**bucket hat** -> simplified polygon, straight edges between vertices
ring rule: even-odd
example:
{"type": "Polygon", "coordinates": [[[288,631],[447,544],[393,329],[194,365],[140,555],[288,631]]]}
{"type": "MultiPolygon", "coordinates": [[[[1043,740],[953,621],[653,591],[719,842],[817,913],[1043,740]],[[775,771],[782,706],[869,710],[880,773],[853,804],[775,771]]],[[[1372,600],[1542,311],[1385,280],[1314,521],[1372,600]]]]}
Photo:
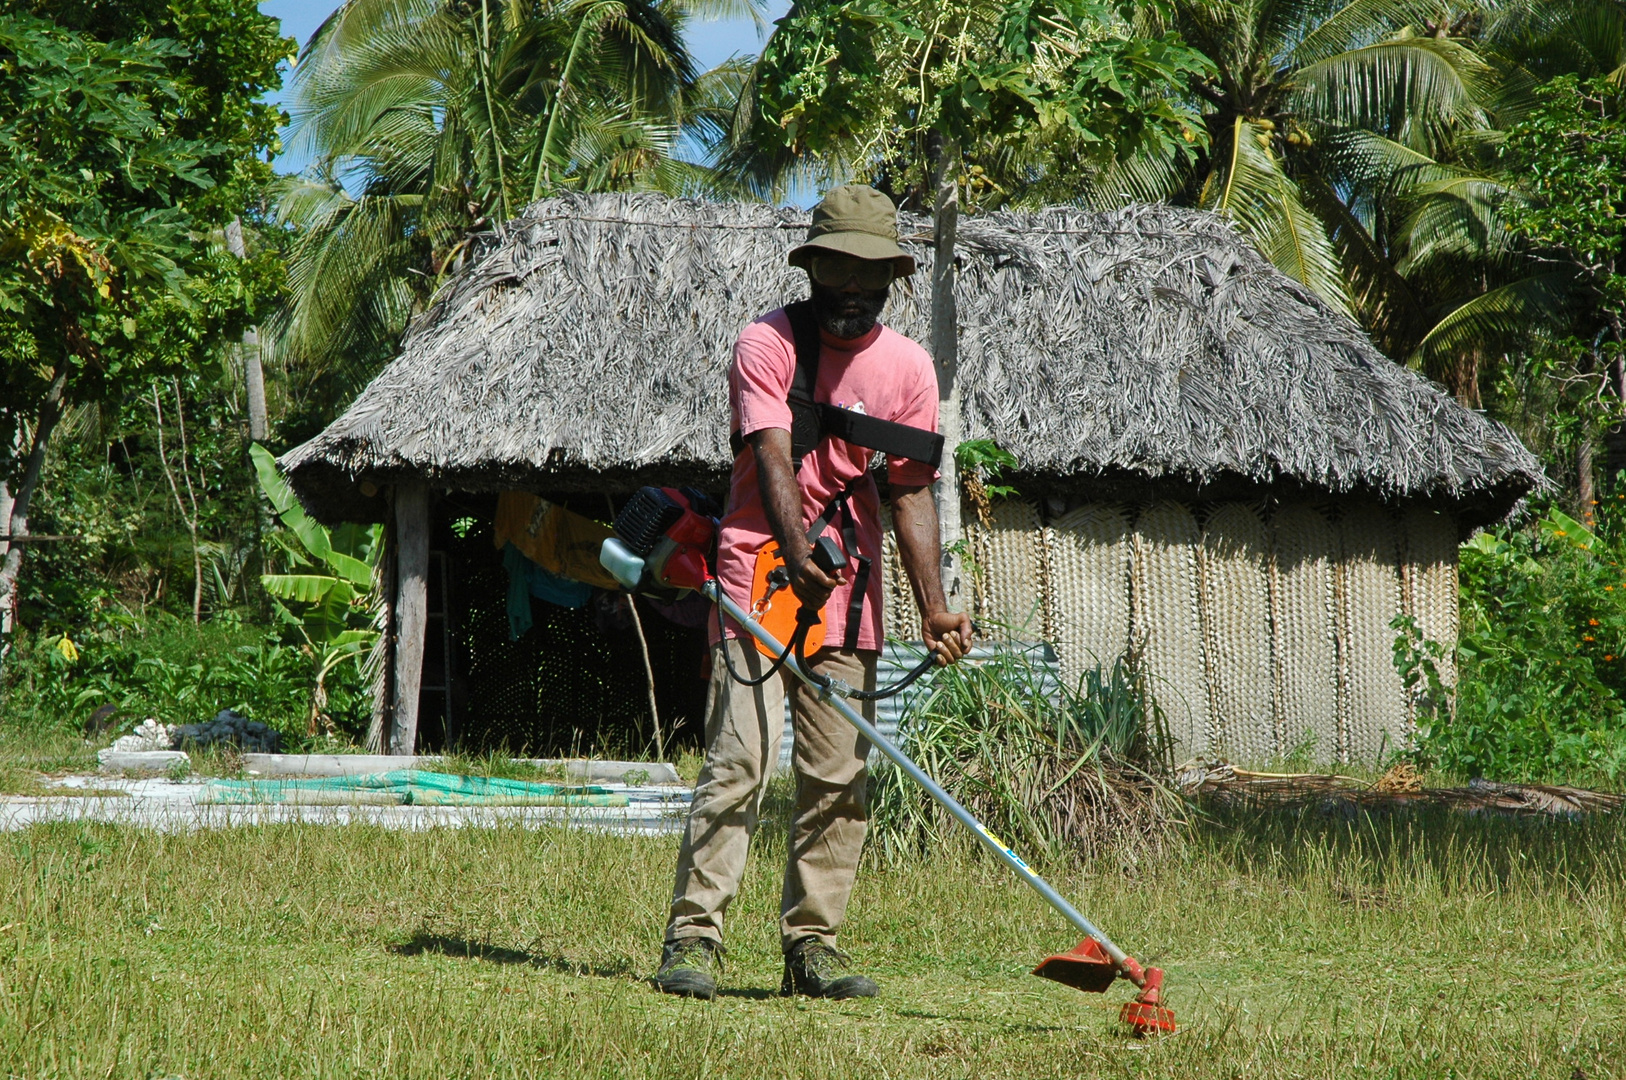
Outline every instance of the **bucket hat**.
{"type": "Polygon", "coordinates": [[[902,250],[898,243],[896,207],[885,194],[867,185],[849,184],[830,189],[812,212],[812,220],[804,243],[789,252],[788,260],[791,265],[807,269],[813,255],[823,252],[837,253],[868,260],[891,260],[897,277],[911,276],[916,270],[916,260],[902,250]]]}

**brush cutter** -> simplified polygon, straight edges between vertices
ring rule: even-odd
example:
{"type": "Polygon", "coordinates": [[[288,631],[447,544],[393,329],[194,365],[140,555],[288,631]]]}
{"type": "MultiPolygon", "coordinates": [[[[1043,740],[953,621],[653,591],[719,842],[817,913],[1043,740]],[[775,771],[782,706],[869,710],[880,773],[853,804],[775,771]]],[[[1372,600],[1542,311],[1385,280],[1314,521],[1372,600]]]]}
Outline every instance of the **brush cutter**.
{"type": "MultiPolygon", "coordinates": [[[[1143,967],[1102,933],[1026,863],[847,702],[850,696],[877,697],[902,688],[902,683],[886,692],[865,694],[838,680],[814,674],[802,660],[807,628],[819,622],[820,613],[802,608],[791,640],[783,644],[723,592],[704,559],[706,525],[715,525],[704,512],[703,496],[690,490],[643,488],[615,520],[616,538],[605,541],[600,560],[629,589],[661,588],[700,591],[775,657],[774,669],[783,666],[820,694],[876,748],[909,776],[1064,918],[1087,936],[1072,950],[1043,959],[1032,974],[1087,992],[1103,992],[1120,976],[1140,989],[1135,999],[1122,1005],[1119,1018],[1138,1036],[1175,1031],[1174,1013],[1161,1003],[1162,970],[1143,967]]],[[[847,559],[832,544],[816,544],[812,556],[827,574],[840,570],[847,559]]],[[[933,664],[929,655],[910,676],[917,676],[933,664]]]]}

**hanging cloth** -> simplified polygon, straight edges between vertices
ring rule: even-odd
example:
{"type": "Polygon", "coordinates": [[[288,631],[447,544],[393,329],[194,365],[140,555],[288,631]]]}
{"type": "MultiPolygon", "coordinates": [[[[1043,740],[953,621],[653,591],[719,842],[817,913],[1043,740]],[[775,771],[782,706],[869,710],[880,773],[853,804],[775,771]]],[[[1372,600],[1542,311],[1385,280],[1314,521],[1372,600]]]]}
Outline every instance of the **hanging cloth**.
{"type": "Polygon", "coordinates": [[[525,492],[509,491],[499,496],[494,525],[493,545],[499,550],[511,542],[527,559],[557,576],[609,590],[620,590],[621,586],[598,561],[602,543],[614,534],[610,527],[525,492]]]}
{"type": "Polygon", "coordinates": [[[519,640],[534,623],[530,600],[535,597],[565,608],[578,609],[586,605],[593,592],[593,586],[555,574],[532,561],[510,542],[503,547],[503,565],[509,576],[506,607],[510,628],[510,640],[519,640]]]}

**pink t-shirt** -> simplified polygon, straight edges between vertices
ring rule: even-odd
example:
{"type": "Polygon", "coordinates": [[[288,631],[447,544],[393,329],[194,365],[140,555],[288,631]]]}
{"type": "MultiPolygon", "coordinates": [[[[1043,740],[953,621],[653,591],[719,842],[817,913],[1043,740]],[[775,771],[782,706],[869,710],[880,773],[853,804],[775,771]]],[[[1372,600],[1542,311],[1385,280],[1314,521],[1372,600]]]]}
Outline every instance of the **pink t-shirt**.
{"type": "MultiPolygon", "coordinates": [[[[914,341],[880,324],[861,338],[843,343],[824,334],[814,399],[907,425],[936,432],[938,420],[938,390],[934,367],[926,351],[914,341]]],[[[879,649],[884,638],[882,620],[881,530],[878,492],[873,478],[866,475],[873,452],[827,435],[806,455],[797,476],[802,495],[804,529],[853,478],[865,477],[850,501],[860,552],[873,560],[857,641],[858,649],[879,649]]],[[[791,412],[786,399],[795,369],[795,351],[789,317],[780,308],[746,326],[735,344],[729,379],[732,425],[743,437],[767,428],[791,429],[791,412]]],[[[772,539],[760,494],[755,455],[747,450],[734,461],[730,495],[719,535],[718,576],[729,596],[747,610],[758,551],[772,539]]],[[[824,610],[827,647],[840,647],[846,639],[847,612],[857,567],[856,560],[824,610]]],[[[929,484],[938,475],[930,465],[908,459],[888,457],[889,482],[904,486],[929,484]]],[[[841,544],[840,515],[826,531],[841,544]]],[[[744,634],[730,621],[727,630],[732,638],[744,634]]],[[[711,632],[714,644],[718,633],[714,620],[711,632]]]]}

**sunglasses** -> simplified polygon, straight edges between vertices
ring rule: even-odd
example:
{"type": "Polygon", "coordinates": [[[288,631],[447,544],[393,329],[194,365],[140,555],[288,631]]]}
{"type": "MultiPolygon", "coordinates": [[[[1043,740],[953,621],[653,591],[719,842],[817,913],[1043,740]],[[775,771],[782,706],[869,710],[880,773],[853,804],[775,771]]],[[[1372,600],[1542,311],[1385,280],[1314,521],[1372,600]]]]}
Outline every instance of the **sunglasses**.
{"type": "Polygon", "coordinates": [[[821,255],[814,255],[810,262],[810,273],[814,281],[825,287],[839,288],[852,281],[864,291],[876,291],[886,288],[894,280],[895,274],[893,263],[887,260],[869,260],[843,255],[821,255]]]}

